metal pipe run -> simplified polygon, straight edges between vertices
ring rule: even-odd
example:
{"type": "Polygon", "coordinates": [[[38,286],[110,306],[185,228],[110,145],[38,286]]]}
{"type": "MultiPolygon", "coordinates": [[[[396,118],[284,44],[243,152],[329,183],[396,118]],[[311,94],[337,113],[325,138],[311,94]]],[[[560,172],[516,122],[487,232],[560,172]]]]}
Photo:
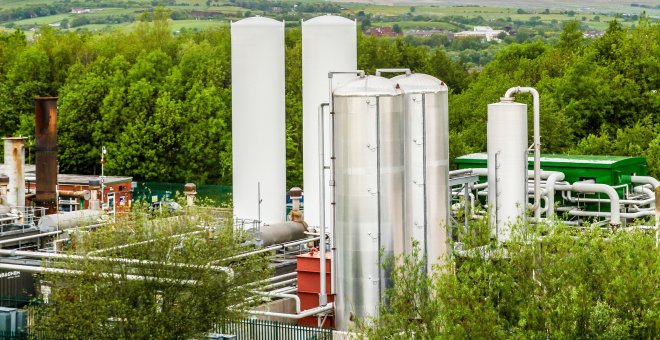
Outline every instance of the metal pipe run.
{"type": "Polygon", "coordinates": [[[325,255],[326,251],[325,242],[326,229],[325,202],[325,170],[331,168],[325,164],[325,144],[324,121],[323,108],[330,105],[329,103],[322,103],[319,108],[319,160],[320,164],[319,179],[319,189],[320,193],[319,202],[319,219],[320,239],[319,243],[320,273],[320,282],[319,305],[324,307],[327,303],[326,286],[326,279],[325,255]]]}
{"type": "Polygon", "coordinates": [[[332,311],[334,307],[334,303],[330,302],[325,306],[309,309],[297,314],[292,314],[263,311],[253,310],[247,311],[248,314],[275,317],[297,320],[301,319],[305,317],[311,316],[322,313],[332,311]]]}
{"type": "Polygon", "coordinates": [[[288,299],[293,299],[295,302],[296,310],[296,314],[302,313],[301,312],[301,302],[300,298],[296,295],[292,294],[281,293],[269,292],[257,291],[253,291],[253,293],[264,296],[270,297],[274,297],[288,299]]]}
{"type": "MultiPolygon", "coordinates": [[[[0,263],[0,269],[5,270],[14,270],[23,272],[42,273],[54,273],[76,275],[84,274],[85,271],[57,268],[53,268],[38,266],[16,265],[14,264],[0,263]]],[[[124,275],[115,273],[100,273],[100,277],[106,278],[125,279],[132,281],[144,281],[146,280],[169,284],[174,283],[186,285],[193,285],[197,284],[198,280],[185,280],[166,278],[161,278],[128,274],[124,275]]]]}
{"type": "Polygon", "coordinates": [[[47,236],[56,235],[62,233],[62,231],[53,231],[51,232],[41,233],[37,234],[19,237],[10,239],[0,240],[0,246],[10,243],[35,239],[47,236]]]}
{"type": "Polygon", "coordinates": [[[514,94],[521,93],[531,93],[533,97],[533,110],[534,140],[533,144],[534,152],[534,190],[535,188],[534,203],[535,219],[539,220],[541,216],[540,205],[540,201],[541,197],[540,192],[540,177],[541,175],[540,162],[540,101],[538,91],[530,87],[514,87],[507,90],[505,94],[505,98],[512,98],[514,94]]]}
{"type": "Polygon", "coordinates": [[[656,179],[650,176],[631,176],[631,182],[634,183],[645,184],[649,184],[653,187],[654,191],[659,185],[660,187],[660,182],[656,179]]]}
{"type": "Polygon", "coordinates": [[[248,252],[240,254],[226,258],[212,261],[211,263],[217,263],[223,261],[233,260],[243,258],[249,256],[280,249],[285,249],[285,248],[310,242],[318,241],[321,237],[312,237],[314,238],[309,238],[302,240],[295,241],[271,246],[253,251],[248,252]]]}
{"type": "Polygon", "coordinates": [[[230,280],[232,280],[234,276],[234,272],[230,267],[196,265],[184,263],[170,263],[146,260],[133,259],[123,258],[103,257],[88,256],[38,252],[14,250],[0,249],[0,255],[13,256],[20,256],[32,258],[53,259],[81,260],[104,261],[130,264],[147,265],[163,265],[169,267],[180,268],[203,269],[210,269],[226,273],[230,280]]]}
{"type": "Polygon", "coordinates": [[[376,69],[375,75],[377,76],[381,76],[381,73],[406,73],[404,74],[409,75],[412,73],[410,69],[411,68],[379,68],[381,69],[376,69]]]}
{"type": "MultiPolygon", "coordinates": [[[[608,185],[582,182],[577,182],[572,185],[572,188],[574,191],[586,193],[594,193],[594,192],[607,194],[610,200],[610,213],[608,213],[611,218],[611,225],[620,225],[621,221],[620,204],[618,194],[615,189],[608,185]]],[[[568,212],[571,214],[571,211],[568,212]]]]}
{"type": "MultiPolygon", "coordinates": [[[[106,248],[100,249],[88,252],[87,254],[89,255],[102,253],[110,251],[123,249],[134,246],[146,244],[155,242],[158,239],[151,239],[147,240],[134,243],[127,244],[106,248]]],[[[191,232],[185,233],[168,236],[171,238],[179,237],[189,235],[197,234],[205,232],[206,231],[195,231],[191,232]]]]}

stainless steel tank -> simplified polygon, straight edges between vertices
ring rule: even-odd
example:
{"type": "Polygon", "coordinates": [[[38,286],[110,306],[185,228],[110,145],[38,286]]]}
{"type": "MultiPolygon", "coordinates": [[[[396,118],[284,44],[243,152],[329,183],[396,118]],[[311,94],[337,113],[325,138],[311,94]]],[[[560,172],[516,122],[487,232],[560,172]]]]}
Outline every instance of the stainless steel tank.
{"type": "Polygon", "coordinates": [[[404,93],[405,130],[404,135],[405,172],[404,189],[405,196],[404,229],[405,253],[411,253],[413,241],[417,241],[427,260],[427,269],[431,269],[433,265],[438,264],[448,255],[449,192],[448,187],[449,166],[448,115],[448,87],[440,80],[427,74],[408,74],[391,78],[397,82],[404,93]]]}
{"type": "Polygon", "coordinates": [[[402,249],[403,207],[403,102],[402,93],[395,82],[385,78],[374,76],[363,76],[349,82],[333,91],[333,135],[335,194],[335,260],[336,326],[339,330],[348,330],[351,325],[351,320],[377,314],[382,295],[388,284],[389,273],[382,269],[380,251],[384,251],[384,256],[393,255],[396,249],[402,249]]]}

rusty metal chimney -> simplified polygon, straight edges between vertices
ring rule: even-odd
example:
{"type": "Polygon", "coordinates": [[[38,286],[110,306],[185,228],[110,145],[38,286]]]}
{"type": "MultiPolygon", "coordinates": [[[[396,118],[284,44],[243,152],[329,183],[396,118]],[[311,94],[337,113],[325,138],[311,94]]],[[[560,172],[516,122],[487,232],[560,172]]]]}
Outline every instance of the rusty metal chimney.
{"type": "Polygon", "coordinates": [[[57,182],[58,168],[57,153],[58,149],[57,128],[57,97],[39,97],[35,99],[35,112],[36,166],[36,196],[35,201],[38,206],[46,208],[46,214],[52,214],[57,213],[57,182]]]}
{"type": "Polygon", "coordinates": [[[6,205],[13,207],[25,206],[25,179],[24,175],[25,161],[25,144],[24,146],[25,137],[9,137],[4,139],[4,156],[5,172],[9,179],[6,192],[6,205]]]}

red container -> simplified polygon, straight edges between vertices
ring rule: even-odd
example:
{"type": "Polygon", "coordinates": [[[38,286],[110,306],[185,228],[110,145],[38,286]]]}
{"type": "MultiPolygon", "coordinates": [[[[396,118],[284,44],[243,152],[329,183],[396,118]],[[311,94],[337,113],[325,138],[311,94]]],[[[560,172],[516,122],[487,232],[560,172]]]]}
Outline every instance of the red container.
{"type": "MultiPolygon", "coordinates": [[[[320,257],[318,251],[297,256],[297,273],[298,295],[301,301],[301,309],[306,310],[320,306],[319,305],[320,281],[320,257]]],[[[326,251],[326,258],[325,262],[326,270],[326,292],[330,292],[331,288],[331,253],[326,251]]],[[[315,315],[298,320],[299,325],[314,327],[318,327],[318,319],[315,315]]],[[[327,328],[334,327],[334,317],[328,316],[323,323],[322,327],[327,328]]],[[[328,302],[334,302],[334,295],[328,294],[328,302]]]]}

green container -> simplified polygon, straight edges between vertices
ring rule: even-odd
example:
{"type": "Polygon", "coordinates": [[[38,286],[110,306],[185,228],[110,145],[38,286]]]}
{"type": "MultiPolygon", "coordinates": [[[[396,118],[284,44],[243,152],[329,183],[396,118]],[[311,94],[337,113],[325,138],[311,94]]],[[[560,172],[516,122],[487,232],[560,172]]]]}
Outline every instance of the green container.
{"type": "MultiPolygon", "coordinates": [[[[597,183],[605,184],[615,186],[622,184],[630,184],[630,175],[644,176],[647,175],[646,159],[642,157],[608,156],[582,155],[564,155],[548,154],[546,155],[541,155],[541,169],[545,171],[559,171],[565,173],[565,181],[572,183],[584,180],[593,179],[597,183]]],[[[487,153],[477,153],[459,157],[455,159],[455,163],[458,169],[475,168],[487,168],[487,153]]],[[[533,157],[529,156],[528,161],[530,170],[533,170],[533,157]]]]}
{"type": "MultiPolygon", "coordinates": [[[[632,185],[630,179],[632,175],[647,176],[646,158],[642,157],[608,156],[586,155],[569,155],[547,154],[541,156],[541,170],[546,171],[558,171],[565,174],[565,181],[572,183],[592,179],[597,183],[615,186],[620,198],[624,197],[625,187],[620,185],[626,185],[628,190],[632,190],[632,185]]],[[[487,168],[487,153],[475,153],[456,158],[455,163],[458,169],[487,168]]],[[[586,210],[597,211],[609,211],[609,204],[600,205],[595,203],[586,205],[586,210]]],[[[585,195],[591,198],[608,198],[603,194],[585,195]]],[[[529,156],[528,160],[529,170],[533,170],[533,156],[529,156]]],[[[481,181],[485,182],[486,178],[482,176],[481,181]]]]}

